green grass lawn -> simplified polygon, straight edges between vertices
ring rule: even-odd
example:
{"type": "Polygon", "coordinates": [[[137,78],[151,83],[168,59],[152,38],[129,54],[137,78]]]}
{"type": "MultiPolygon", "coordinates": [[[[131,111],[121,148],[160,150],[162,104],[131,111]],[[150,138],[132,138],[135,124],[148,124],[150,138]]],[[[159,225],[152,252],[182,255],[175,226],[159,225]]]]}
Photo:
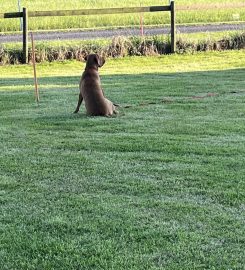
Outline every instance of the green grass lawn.
{"type": "MultiPolygon", "coordinates": [[[[122,15],[82,16],[64,17],[56,17],[30,18],[29,23],[29,28],[33,30],[42,29],[59,29],[84,28],[126,26],[138,26],[140,23],[140,14],[124,14],[122,15]]],[[[120,1],[102,0],[75,0],[71,1],[61,0],[44,0],[40,1],[34,0],[30,1],[26,0],[21,0],[22,6],[27,7],[30,11],[43,10],[59,10],[100,8],[121,7],[138,6],[169,5],[169,0],[124,0],[120,1]]],[[[235,6],[243,3],[243,0],[237,0],[233,2],[234,8],[227,9],[222,7],[217,9],[202,10],[186,11],[177,11],[176,23],[197,23],[220,22],[241,21],[245,21],[245,10],[235,6]]],[[[149,25],[170,24],[170,19],[169,12],[158,12],[153,14],[144,14],[144,24],[149,25]]],[[[16,31],[20,29],[20,19],[5,19],[0,21],[0,32],[12,31],[16,31]]],[[[214,4],[214,0],[176,0],[176,6],[214,4]]],[[[18,1],[13,0],[9,1],[0,0],[0,2],[4,2],[1,6],[1,12],[13,12],[18,11],[18,1]]],[[[219,0],[215,5],[231,4],[231,0],[219,0]]]]}
{"type": "Polygon", "coordinates": [[[109,60],[101,70],[101,80],[106,94],[111,100],[122,105],[119,116],[114,118],[87,117],[83,108],[78,115],[72,114],[77,102],[79,77],[85,65],[79,62],[47,63],[38,65],[41,100],[39,105],[35,104],[31,66],[5,66],[0,69],[0,269],[189,269],[244,269],[245,218],[245,185],[244,181],[245,169],[245,86],[245,50],[143,58],[139,57],[109,60]],[[129,108],[122,108],[126,105],[133,105],[129,108]]]}

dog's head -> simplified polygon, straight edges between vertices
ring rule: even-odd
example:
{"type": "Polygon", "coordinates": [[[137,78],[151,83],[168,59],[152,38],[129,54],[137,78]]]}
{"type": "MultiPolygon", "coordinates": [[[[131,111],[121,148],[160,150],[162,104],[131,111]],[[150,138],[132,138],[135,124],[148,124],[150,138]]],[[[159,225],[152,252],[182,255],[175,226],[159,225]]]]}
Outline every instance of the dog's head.
{"type": "Polygon", "coordinates": [[[101,67],[103,66],[105,62],[105,58],[100,56],[97,54],[91,54],[87,55],[84,59],[85,60],[87,64],[86,63],[86,67],[101,67]]]}

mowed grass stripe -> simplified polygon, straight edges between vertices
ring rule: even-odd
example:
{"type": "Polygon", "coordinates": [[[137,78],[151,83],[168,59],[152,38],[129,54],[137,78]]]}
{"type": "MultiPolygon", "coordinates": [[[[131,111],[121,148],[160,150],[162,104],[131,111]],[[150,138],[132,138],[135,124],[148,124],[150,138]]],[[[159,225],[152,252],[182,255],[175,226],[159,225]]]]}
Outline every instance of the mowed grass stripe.
{"type": "Polygon", "coordinates": [[[77,86],[84,64],[77,62],[69,62],[38,65],[40,80],[41,100],[39,107],[34,101],[34,90],[23,89],[31,84],[32,70],[27,66],[17,66],[1,67],[0,118],[0,193],[1,269],[196,269],[242,269],[244,264],[244,164],[245,160],[244,133],[244,51],[221,52],[161,57],[110,59],[101,70],[103,88],[108,97],[123,106],[129,104],[130,108],[121,108],[117,118],[86,117],[84,107],[78,115],[71,114],[76,105],[78,92],[77,86]],[[22,90],[16,90],[15,82],[22,90]]]}

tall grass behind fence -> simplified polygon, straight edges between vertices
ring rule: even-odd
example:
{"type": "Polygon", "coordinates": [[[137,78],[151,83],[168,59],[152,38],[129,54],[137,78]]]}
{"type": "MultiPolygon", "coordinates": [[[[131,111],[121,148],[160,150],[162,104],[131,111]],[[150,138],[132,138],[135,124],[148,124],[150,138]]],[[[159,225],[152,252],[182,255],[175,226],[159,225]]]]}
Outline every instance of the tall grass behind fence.
{"type": "MultiPolygon", "coordinates": [[[[175,0],[178,15],[176,19],[176,23],[201,23],[220,22],[245,21],[245,4],[243,0],[232,1],[226,0],[213,1],[209,0],[175,0]],[[190,7],[195,6],[194,10],[190,9],[182,10],[186,7],[190,7]],[[209,8],[211,4],[217,8],[215,9],[209,8]]],[[[30,30],[68,29],[75,28],[87,28],[129,26],[138,26],[140,23],[140,14],[121,14],[119,15],[108,15],[77,17],[57,17],[35,18],[30,18],[29,25],[30,30]]],[[[39,1],[35,0],[31,1],[26,0],[22,0],[22,6],[27,7],[29,11],[40,10],[62,10],[92,8],[124,7],[137,6],[168,5],[170,0],[131,0],[133,1],[125,0],[119,1],[103,0],[105,1],[97,0],[92,1],[84,0],[85,1],[77,0],[73,1],[57,0],[50,1],[48,0],[39,1]]],[[[156,13],[154,14],[144,14],[144,25],[150,25],[169,24],[169,13],[156,13]]],[[[20,22],[18,18],[14,20],[0,20],[0,32],[13,31],[18,31],[20,28],[20,22]]],[[[1,12],[10,12],[17,11],[17,1],[11,0],[8,1],[0,0],[1,8],[1,12]]]]}
{"type": "MultiPolygon", "coordinates": [[[[129,38],[123,37],[116,37],[111,40],[106,39],[102,40],[71,42],[39,42],[36,46],[36,62],[50,61],[48,62],[70,60],[74,59],[82,61],[85,55],[89,53],[98,53],[108,57],[140,56],[149,56],[165,54],[171,52],[171,45],[167,36],[157,36],[153,37],[144,38],[140,37],[133,37],[129,38]]],[[[176,52],[180,54],[183,53],[194,53],[198,51],[205,51],[237,49],[245,49],[245,33],[236,33],[222,37],[220,36],[215,39],[202,37],[202,39],[190,39],[185,36],[178,35],[176,47],[176,52]]],[[[22,47],[19,45],[10,45],[6,47],[0,45],[0,65],[21,63],[22,57],[22,47]]],[[[31,59],[31,52],[29,49],[29,59],[31,59]]]]}

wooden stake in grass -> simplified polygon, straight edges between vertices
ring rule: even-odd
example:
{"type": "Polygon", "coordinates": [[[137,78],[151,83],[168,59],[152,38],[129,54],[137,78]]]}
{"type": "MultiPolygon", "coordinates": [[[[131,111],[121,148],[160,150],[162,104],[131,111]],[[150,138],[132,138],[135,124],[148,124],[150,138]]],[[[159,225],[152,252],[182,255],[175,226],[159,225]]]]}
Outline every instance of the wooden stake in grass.
{"type": "MultiPolygon", "coordinates": [[[[142,38],[144,35],[144,13],[140,13],[140,31],[142,38]]],[[[141,7],[141,2],[140,5],[141,7]]]]}
{"type": "Polygon", "coordinates": [[[144,19],[142,13],[140,16],[140,30],[142,38],[144,35],[144,25],[143,27],[144,21],[143,23],[144,19]]]}
{"type": "Polygon", "coordinates": [[[37,80],[36,69],[35,53],[35,46],[34,41],[33,34],[31,31],[31,35],[32,49],[32,60],[34,73],[34,77],[35,91],[36,102],[38,103],[40,99],[39,96],[39,92],[37,80]]]}

